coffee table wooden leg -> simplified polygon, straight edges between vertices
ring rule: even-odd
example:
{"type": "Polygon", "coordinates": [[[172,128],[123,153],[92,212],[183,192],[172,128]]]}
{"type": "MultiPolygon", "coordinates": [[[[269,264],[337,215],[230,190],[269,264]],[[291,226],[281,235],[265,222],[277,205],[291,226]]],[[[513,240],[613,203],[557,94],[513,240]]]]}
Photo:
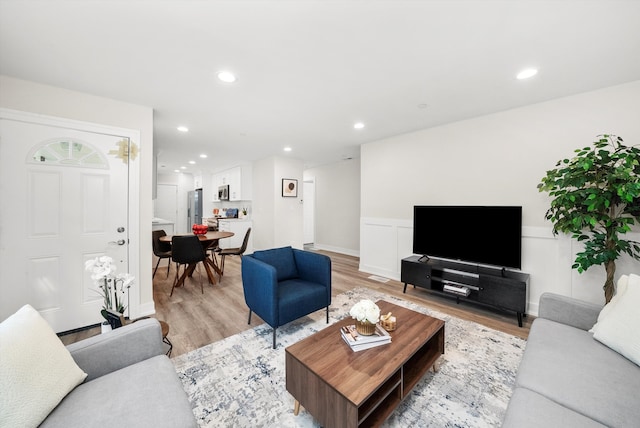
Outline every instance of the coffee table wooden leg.
{"type": "Polygon", "coordinates": [[[434,373],[437,373],[440,369],[440,360],[438,359],[439,360],[435,361],[432,367],[434,373]]]}
{"type": "Polygon", "coordinates": [[[296,417],[299,413],[300,408],[300,404],[298,400],[294,400],[294,414],[296,417]]]}

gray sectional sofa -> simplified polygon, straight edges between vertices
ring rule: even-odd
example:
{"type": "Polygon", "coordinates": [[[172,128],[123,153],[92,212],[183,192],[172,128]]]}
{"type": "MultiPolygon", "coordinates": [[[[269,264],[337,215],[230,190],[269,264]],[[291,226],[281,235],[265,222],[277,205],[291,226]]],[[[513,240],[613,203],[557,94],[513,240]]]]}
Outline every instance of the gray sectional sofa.
{"type": "Polygon", "coordinates": [[[88,375],[84,382],[71,391],[48,416],[40,427],[179,427],[184,428],[197,426],[189,401],[172,363],[163,351],[160,325],[156,319],[145,319],[106,333],[72,344],[67,347],[76,363],[88,375]]]}
{"type": "Polygon", "coordinates": [[[588,332],[595,323],[602,307],[559,295],[545,293],[540,297],[539,317],[533,322],[516,380],[516,385],[503,422],[503,427],[527,428],[532,427],[581,427],[640,427],[640,367],[621,355],[594,339],[592,333],[588,332]]]}

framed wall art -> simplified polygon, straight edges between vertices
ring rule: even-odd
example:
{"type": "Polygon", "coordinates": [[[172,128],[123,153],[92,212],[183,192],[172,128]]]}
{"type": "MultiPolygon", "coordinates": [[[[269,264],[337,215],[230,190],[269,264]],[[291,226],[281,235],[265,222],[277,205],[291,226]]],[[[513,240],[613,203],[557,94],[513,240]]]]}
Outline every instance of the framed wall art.
{"type": "Polygon", "coordinates": [[[297,197],[298,189],[298,180],[296,179],[282,179],[282,197],[297,197]]]}

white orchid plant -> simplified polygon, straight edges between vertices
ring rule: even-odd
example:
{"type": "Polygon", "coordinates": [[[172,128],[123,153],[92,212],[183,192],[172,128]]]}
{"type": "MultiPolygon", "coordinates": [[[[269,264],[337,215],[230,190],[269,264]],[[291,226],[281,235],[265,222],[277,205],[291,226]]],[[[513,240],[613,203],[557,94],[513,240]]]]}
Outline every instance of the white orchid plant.
{"type": "Polygon", "coordinates": [[[360,301],[353,306],[350,311],[350,315],[359,322],[363,322],[367,321],[373,324],[379,323],[380,315],[380,309],[373,301],[364,299],[360,301]]]}
{"type": "Polygon", "coordinates": [[[98,289],[97,292],[103,297],[103,309],[111,309],[123,314],[126,309],[125,302],[125,297],[134,281],[135,277],[127,273],[114,274],[117,268],[110,256],[101,256],[85,262],[85,270],[91,272],[91,277],[98,289]]]}

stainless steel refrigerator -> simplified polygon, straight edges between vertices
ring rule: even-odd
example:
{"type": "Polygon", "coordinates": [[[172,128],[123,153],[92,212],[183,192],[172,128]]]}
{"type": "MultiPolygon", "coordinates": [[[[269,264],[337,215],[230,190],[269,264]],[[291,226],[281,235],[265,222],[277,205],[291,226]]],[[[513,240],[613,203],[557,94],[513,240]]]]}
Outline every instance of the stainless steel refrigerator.
{"type": "Polygon", "coordinates": [[[188,192],[187,219],[187,228],[190,232],[193,224],[202,224],[202,189],[196,189],[198,190],[188,192]]]}

